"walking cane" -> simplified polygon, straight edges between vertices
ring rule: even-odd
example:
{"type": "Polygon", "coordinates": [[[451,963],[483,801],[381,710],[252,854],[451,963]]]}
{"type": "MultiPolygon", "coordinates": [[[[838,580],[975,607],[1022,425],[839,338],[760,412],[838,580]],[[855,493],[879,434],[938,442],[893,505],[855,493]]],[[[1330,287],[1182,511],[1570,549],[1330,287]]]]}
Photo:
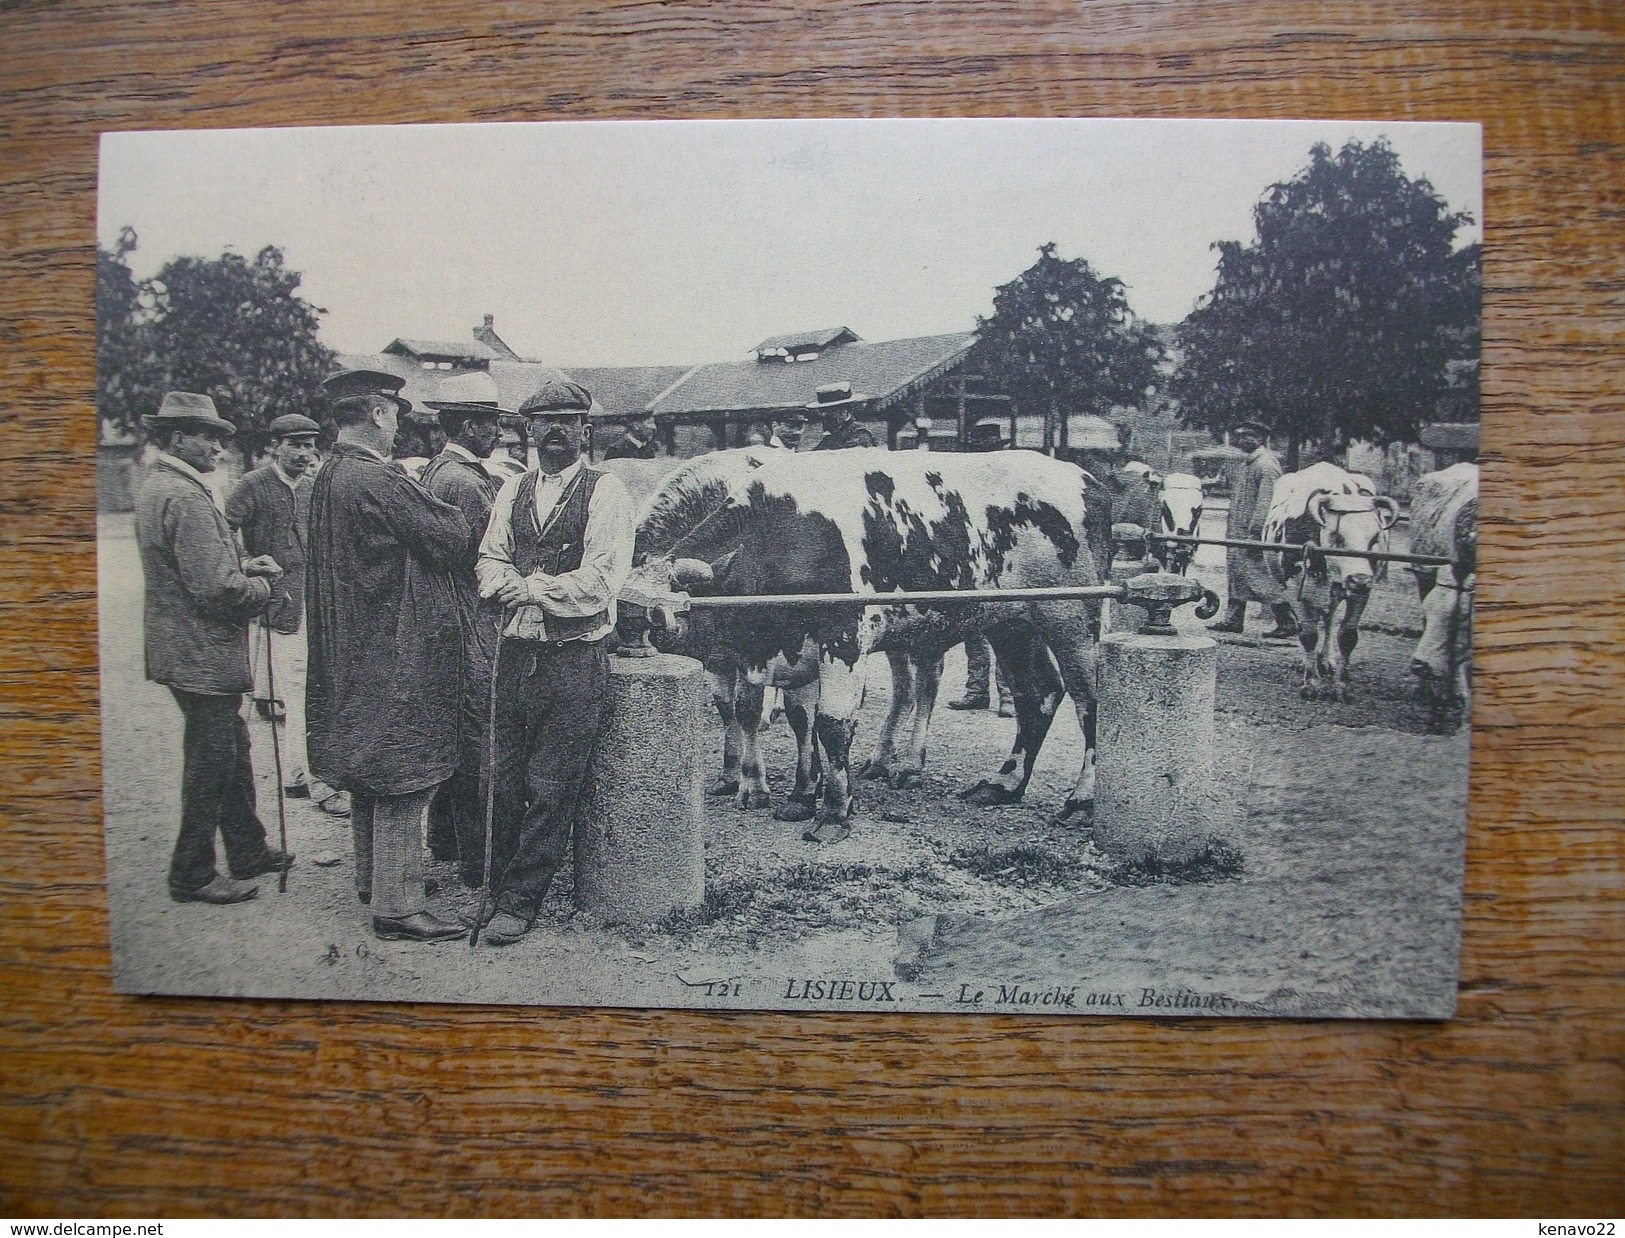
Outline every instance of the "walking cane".
{"type": "Polygon", "coordinates": [[[489,685],[488,697],[484,810],[484,833],[483,886],[481,898],[470,935],[470,948],[477,946],[481,929],[494,913],[492,881],[494,795],[496,748],[495,726],[498,676],[503,634],[516,608],[505,608],[498,627],[489,685]]]}
{"type": "MultiPolygon", "coordinates": [[[[276,777],[276,789],[279,829],[279,847],[285,858],[287,849],[283,772],[275,704],[277,700],[272,652],[270,619],[262,617],[262,627],[265,637],[267,688],[272,704],[270,724],[276,777]]],[[[279,872],[278,887],[279,893],[286,893],[288,866],[284,863],[279,872]]]]}

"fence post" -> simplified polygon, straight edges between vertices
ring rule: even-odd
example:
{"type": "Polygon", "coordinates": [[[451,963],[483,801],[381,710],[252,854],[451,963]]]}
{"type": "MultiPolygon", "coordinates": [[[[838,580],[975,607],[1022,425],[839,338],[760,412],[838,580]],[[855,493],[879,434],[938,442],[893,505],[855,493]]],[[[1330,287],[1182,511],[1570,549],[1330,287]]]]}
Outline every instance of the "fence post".
{"type": "Polygon", "coordinates": [[[1201,586],[1178,575],[1155,572],[1127,581],[1128,602],[1144,608],[1149,615],[1140,632],[1112,631],[1101,638],[1097,693],[1097,771],[1094,838],[1098,850],[1116,861],[1141,866],[1183,862],[1200,849],[1211,832],[1210,788],[1213,764],[1213,717],[1216,689],[1217,643],[1207,635],[1177,633],[1169,622],[1172,608],[1200,598],[1201,586]]]}

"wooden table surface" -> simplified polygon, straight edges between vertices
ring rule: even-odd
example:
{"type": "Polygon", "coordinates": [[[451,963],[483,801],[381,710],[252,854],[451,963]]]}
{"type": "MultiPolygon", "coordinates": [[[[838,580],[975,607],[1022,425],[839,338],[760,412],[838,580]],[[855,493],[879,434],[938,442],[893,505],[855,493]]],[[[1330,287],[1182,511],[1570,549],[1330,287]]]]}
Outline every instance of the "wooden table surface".
{"type": "Polygon", "coordinates": [[[971,3],[967,2],[448,4],[93,3],[0,7],[0,462],[0,615],[0,1211],[14,1215],[369,1214],[1609,1214],[1625,1204],[1621,823],[1625,769],[1622,356],[1625,8],[1616,3],[971,3]],[[111,993],[101,837],[91,415],[96,141],[99,130],[501,119],[880,115],[1329,117],[1483,121],[1486,158],[1483,543],[1460,1015],[1447,1025],[760,1015],[136,999],[111,993]]]}

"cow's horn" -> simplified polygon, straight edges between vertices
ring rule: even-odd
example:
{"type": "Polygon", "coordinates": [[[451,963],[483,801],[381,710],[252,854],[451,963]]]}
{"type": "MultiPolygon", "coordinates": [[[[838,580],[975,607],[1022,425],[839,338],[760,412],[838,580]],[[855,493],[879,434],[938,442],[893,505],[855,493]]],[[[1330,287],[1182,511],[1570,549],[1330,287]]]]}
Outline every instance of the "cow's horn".
{"type": "Polygon", "coordinates": [[[711,583],[713,579],[713,571],[710,564],[703,560],[692,558],[680,558],[673,563],[672,572],[675,582],[686,588],[711,583]]]}
{"type": "Polygon", "coordinates": [[[1397,521],[1399,514],[1398,504],[1391,497],[1379,496],[1373,499],[1373,505],[1378,514],[1380,528],[1387,529],[1393,527],[1397,521]]]}
{"type": "Polygon", "coordinates": [[[1321,492],[1313,496],[1307,507],[1308,514],[1319,524],[1323,526],[1326,524],[1326,509],[1332,497],[1331,493],[1321,492]]]}

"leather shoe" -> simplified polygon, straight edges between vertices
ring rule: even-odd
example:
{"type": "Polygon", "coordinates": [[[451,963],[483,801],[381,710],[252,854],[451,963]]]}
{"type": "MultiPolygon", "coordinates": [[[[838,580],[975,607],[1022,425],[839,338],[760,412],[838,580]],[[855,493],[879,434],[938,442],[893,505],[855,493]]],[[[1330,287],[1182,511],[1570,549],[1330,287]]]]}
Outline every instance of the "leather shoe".
{"type": "Polygon", "coordinates": [[[241,871],[233,870],[232,877],[241,881],[268,874],[278,874],[291,868],[295,858],[293,854],[273,848],[267,848],[263,856],[257,861],[241,871]]]}
{"type": "Polygon", "coordinates": [[[986,710],[991,702],[988,694],[966,694],[960,698],[948,702],[948,708],[955,711],[978,710],[986,710]]]}
{"type": "Polygon", "coordinates": [[[287,718],[283,701],[257,698],[254,702],[255,710],[263,720],[270,722],[283,722],[287,718]]]}
{"type": "Polygon", "coordinates": [[[497,947],[514,944],[528,934],[534,924],[534,920],[526,920],[508,911],[498,910],[481,932],[481,940],[486,944],[497,947]]]}
{"type": "Polygon", "coordinates": [[[222,874],[217,875],[203,887],[193,890],[183,890],[170,886],[170,897],[178,903],[198,902],[216,905],[226,905],[250,900],[257,896],[258,886],[230,878],[222,874]]]}
{"type": "Polygon", "coordinates": [[[317,805],[320,811],[336,817],[347,818],[351,816],[352,809],[350,796],[347,792],[337,791],[320,800],[317,805]]]}
{"type": "Polygon", "coordinates": [[[426,942],[443,941],[464,938],[468,932],[462,925],[443,921],[428,912],[419,912],[409,916],[398,918],[373,917],[373,929],[376,937],[382,940],[402,940],[426,942]]]}

